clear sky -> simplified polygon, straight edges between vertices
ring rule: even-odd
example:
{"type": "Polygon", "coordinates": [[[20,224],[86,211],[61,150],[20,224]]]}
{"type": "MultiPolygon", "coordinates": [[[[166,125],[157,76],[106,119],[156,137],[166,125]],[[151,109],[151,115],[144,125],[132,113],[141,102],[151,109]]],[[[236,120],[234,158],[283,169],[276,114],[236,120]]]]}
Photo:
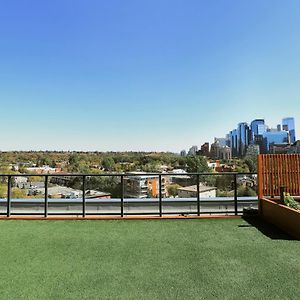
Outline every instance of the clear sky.
{"type": "Polygon", "coordinates": [[[268,125],[275,126],[283,117],[294,116],[296,121],[296,136],[300,135],[300,0],[184,0],[180,1],[172,0],[48,0],[10,0],[0,2],[0,150],[148,150],[179,151],[192,145],[200,145],[206,141],[212,142],[215,136],[222,137],[242,121],[250,122],[256,118],[265,118],[268,125]]]}

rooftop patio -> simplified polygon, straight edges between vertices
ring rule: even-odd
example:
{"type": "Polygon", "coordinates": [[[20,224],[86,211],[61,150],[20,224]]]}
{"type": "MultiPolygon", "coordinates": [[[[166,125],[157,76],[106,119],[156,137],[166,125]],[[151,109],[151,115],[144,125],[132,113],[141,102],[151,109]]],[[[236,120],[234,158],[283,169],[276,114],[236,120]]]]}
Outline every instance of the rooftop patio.
{"type": "Polygon", "coordinates": [[[239,219],[164,220],[154,221],[0,221],[0,237],[2,254],[0,258],[1,266],[0,294],[3,299],[127,299],[268,299],[297,299],[300,291],[299,280],[300,268],[299,241],[294,240],[278,230],[252,218],[249,222],[239,219]]]}

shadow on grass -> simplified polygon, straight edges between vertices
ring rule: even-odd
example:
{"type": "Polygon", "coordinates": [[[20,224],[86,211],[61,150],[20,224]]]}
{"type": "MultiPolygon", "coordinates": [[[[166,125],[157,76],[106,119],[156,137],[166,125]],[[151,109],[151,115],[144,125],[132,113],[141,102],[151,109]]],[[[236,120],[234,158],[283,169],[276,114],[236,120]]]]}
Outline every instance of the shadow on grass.
{"type": "Polygon", "coordinates": [[[268,237],[272,239],[279,240],[297,240],[281,230],[275,226],[271,224],[266,222],[257,216],[253,216],[247,217],[249,216],[243,216],[242,218],[249,224],[243,225],[239,225],[240,228],[254,227],[260,231],[263,234],[268,237]]]}

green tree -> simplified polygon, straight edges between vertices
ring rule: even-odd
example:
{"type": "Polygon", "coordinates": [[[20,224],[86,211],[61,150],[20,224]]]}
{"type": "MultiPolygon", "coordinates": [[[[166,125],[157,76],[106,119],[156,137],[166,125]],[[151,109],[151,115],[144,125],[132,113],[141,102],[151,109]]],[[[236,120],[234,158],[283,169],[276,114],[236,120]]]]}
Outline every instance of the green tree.
{"type": "Polygon", "coordinates": [[[0,198],[6,198],[7,196],[7,185],[3,184],[0,184],[0,198]]]}
{"type": "Polygon", "coordinates": [[[105,157],[102,161],[102,167],[107,171],[114,171],[115,167],[115,162],[112,157],[108,156],[110,157],[105,157]]]}
{"type": "Polygon", "coordinates": [[[218,175],[216,179],[216,187],[219,189],[217,190],[228,191],[232,189],[233,176],[229,175],[218,175]]]}
{"type": "Polygon", "coordinates": [[[249,170],[249,171],[254,173],[257,172],[257,157],[247,157],[245,160],[245,164],[248,166],[249,170]]]}
{"type": "Polygon", "coordinates": [[[238,190],[237,192],[238,196],[242,197],[240,196],[256,196],[256,192],[251,188],[247,186],[240,186],[239,185],[238,190]]]}
{"type": "Polygon", "coordinates": [[[176,184],[172,184],[167,186],[168,195],[171,196],[176,197],[178,194],[178,188],[180,188],[180,185],[176,184]]]}
{"type": "Polygon", "coordinates": [[[12,188],[12,197],[18,199],[26,198],[27,196],[27,191],[23,189],[16,188],[12,188]]]}
{"type": "Polygon", "coordinates": [[[190,173],[198,173],[209,172],[209,169],[206,158],[205,158],[202,156],[190,156],[186,158],[187,170],[190,173]]]}

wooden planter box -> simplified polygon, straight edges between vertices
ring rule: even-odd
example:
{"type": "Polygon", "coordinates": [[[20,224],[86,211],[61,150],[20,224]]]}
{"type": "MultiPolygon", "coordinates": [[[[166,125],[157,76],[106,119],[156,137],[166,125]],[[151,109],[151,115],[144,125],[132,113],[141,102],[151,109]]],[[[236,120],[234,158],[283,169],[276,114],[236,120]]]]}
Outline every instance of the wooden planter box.
{"type": "Polygon", "coordinates": [[[260,200],[260,213],[261,217],[292,236],[300,241],[300,211],[278,203],[278,201],[264,198],[260,200]]]}

